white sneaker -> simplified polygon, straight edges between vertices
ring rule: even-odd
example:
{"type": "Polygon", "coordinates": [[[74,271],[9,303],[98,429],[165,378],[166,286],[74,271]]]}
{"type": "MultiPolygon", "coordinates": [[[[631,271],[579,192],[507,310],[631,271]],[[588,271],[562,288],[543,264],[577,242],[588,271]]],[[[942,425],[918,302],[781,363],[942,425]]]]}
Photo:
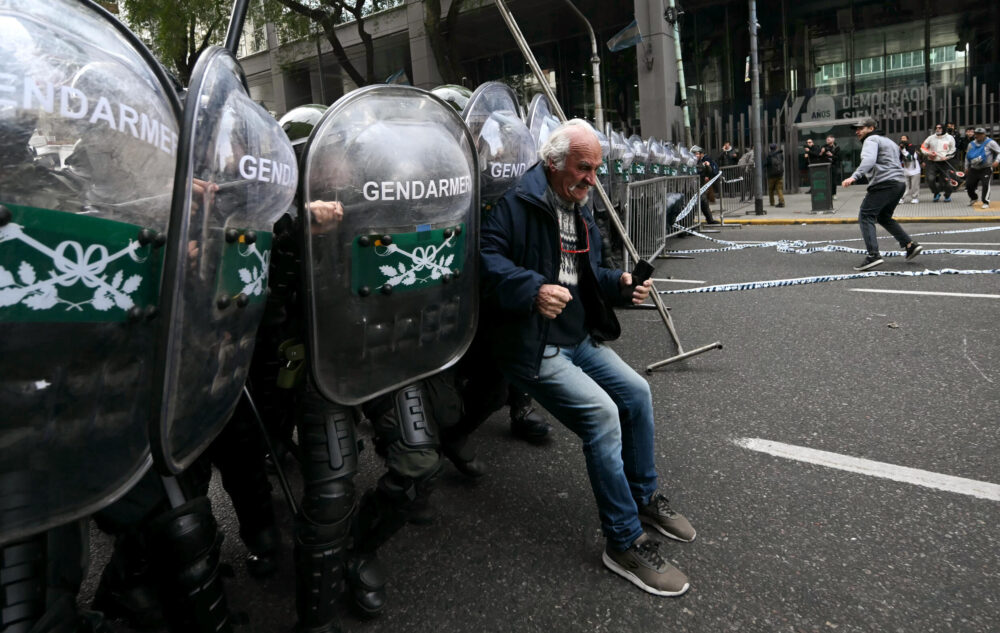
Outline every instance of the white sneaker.
{"type": "Polygon", "coordinates": [[[913,204],[918,204],[919,200],[915,198],[910,202],[913,204]]]}
{"type": "Polygon", "coordinates": [[[990,209],[990,204],[988,203],[983,203],[981,207],[983,209],[990,209]]]}
{"type": "Polygon", "coordinates": [[[902,199],[900,199],[899,202],[899,204],[904,204],[904,200],[902,199]]]}

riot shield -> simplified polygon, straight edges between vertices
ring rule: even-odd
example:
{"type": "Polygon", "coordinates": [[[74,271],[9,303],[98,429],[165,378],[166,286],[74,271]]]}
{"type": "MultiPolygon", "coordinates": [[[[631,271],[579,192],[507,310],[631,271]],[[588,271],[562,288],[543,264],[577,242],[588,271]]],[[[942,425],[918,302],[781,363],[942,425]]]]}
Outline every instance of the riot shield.
{"type": "Polygon", "coordinates": [[[553,114],[547,97],[543,93],[538,93],[533,97],[529,106],[526,121],[538,149],[542,146],[554,129],[560,125],[559,119],[553,114]]]}
{"type": "Polygon", "coordinates": [[[0,324],[0,525],[0,545],[98,511],[125,493],[150,465],[146,427],[152,380],[163,238],[168,222],[176,149],[179,103],[166,77],[140,42],[103,10],[77,1],[8,0],[0,4],[0,324]]]}
{"type": "Polygon", "coordinates": [[[648,178],[648,164],[649,154],[647,144],[637,135],[633,134],[629,138],[627,142],[631,146],[633,154],[633,159],[631,171],[632,181],[640,181],[648,178]]]}
{"type": "Polygon", "coordinates": [[[480,176],[480,197],[483,205],[490,205],[496,202],[508,188],[512,186],[528,168],[538,160],[534,141],[528,128],[517,114],[518,106],[515,93],[509,86],[498,82],[487,82],[476,89],[463,112],[463,116],[475,142],[479,160],[480,176]]]}
{"type": "Polygon", "coordinates": [[[180,139],[170,227],[164,267],[163,329],[156,359],[157,375],[150,419],[150,440],[154,461],[164,474],[177,474],[197,458],[224,426],[240,397],[254,348],[255,334],[265,307],[272,226],[294,199],[298,173],[291,143],[277,121],[249,97],[241,68],[228,50],[213,46],[200,55],[186,98],[180,139]]]}
{"type": "Polygon", "coordinates": [[[648,141],[648,146],[650,165],[650,169],[652,177],[656,177],[666,175],[667,152],[664,146],[658,139],[651,137],[648,141]]]}
{"type": "Polygon", "coordinates": [[[328,110],[307,143],[303,164],[302,218],[310,367],[314,381],[324,397],[347,406],[357,404],[450,366],[462,355],[473,338],[478,307],[478,251],[479,187],[477,156],[470,132],[454,108],[429,92],[410,87],[378,85],[359,89],[341,98],[328,110]]]}

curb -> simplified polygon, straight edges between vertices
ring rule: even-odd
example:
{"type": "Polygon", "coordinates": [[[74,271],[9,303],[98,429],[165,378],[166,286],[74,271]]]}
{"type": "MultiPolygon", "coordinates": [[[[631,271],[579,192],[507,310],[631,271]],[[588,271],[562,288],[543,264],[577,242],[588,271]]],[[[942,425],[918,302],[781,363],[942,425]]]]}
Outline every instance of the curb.
{"type": "MultiPolygon", "coordinates": [[[[722,218],[723,225],[790,225],[813,224],[857,224],[857,217],[851,218],[775,218],[747,217],[746,219],[740,218],[722,218]]],[[[1000,222],[1000,216],[987,216],[983,217],[969,216],[951,216],[949,217],[893,217],[897,221],[903,223],[943,223],[966,222],[1000,222]]]]}

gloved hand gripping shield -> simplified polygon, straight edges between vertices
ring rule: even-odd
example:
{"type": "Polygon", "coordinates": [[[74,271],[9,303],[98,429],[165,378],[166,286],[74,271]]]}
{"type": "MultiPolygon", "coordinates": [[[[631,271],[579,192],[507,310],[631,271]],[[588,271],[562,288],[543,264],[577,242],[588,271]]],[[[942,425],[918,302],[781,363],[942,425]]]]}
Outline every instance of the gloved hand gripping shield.
{"type": "Polygon", "coordinates": [[[492,205],[538,160],[535,143],[528,128],[518,114],[518,106],[515,93],[509,86],[498,82],[487,82],[476,89],[463,112],[463,116],[475,142],[479,160],[480,174],[480,194],[483,205],[492,205]]]}
{"type": "Polygon", "coordinates": [[[298,175],[292,144],[275,119],[250,98],[239,64],[225,48],[211,47],[199,57],[186,98],[164,275],[164,326],[157,356],[158,377],[150,422],[151,449],[158,468],[166,474],[177,474],[193,462],[223,428],[240,396],[254,349],[255,335],[265,307],[272,226],[294,199],[298,175]]]}
{"type": "Polygon", "coordinates": [[[475,146],[468,129],[454,108],[430,93],[409,86],[366,86],[341,98],[328,110],[307,143],[303,165],[302,217],[310,363],[315,384],[326,399],[352,406],[434,373],[456,362],[472,341],[478,310],[478,249],[479,181],[475,146]]]}
{"type": "Polygon", "coordinates": [[[95,512],[125,493],[149,466],[147,423],[152,380],[164,233],[167,228],[176,149],[179,104],[165,76],[138,40],[106,13],[82,2],[9,0],[0,4],[0,325],[0,525],[0,545],[95,512]]]}

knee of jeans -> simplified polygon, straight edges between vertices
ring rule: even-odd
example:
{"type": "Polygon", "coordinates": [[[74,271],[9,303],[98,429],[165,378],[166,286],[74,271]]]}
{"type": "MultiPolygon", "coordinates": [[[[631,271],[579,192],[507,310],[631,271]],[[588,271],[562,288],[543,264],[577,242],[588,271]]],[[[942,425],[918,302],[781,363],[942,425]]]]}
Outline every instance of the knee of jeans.
{"type": "Polygon", "coordinates": [[[591,414],[591,419],[586,432],[586,437],[582,438],[587,445],[595,448],[599,447],[609,449],[617,445],[619,453],[622,439],[621,427],[618,409],[610,399],[597,403],[591,414]]]}

